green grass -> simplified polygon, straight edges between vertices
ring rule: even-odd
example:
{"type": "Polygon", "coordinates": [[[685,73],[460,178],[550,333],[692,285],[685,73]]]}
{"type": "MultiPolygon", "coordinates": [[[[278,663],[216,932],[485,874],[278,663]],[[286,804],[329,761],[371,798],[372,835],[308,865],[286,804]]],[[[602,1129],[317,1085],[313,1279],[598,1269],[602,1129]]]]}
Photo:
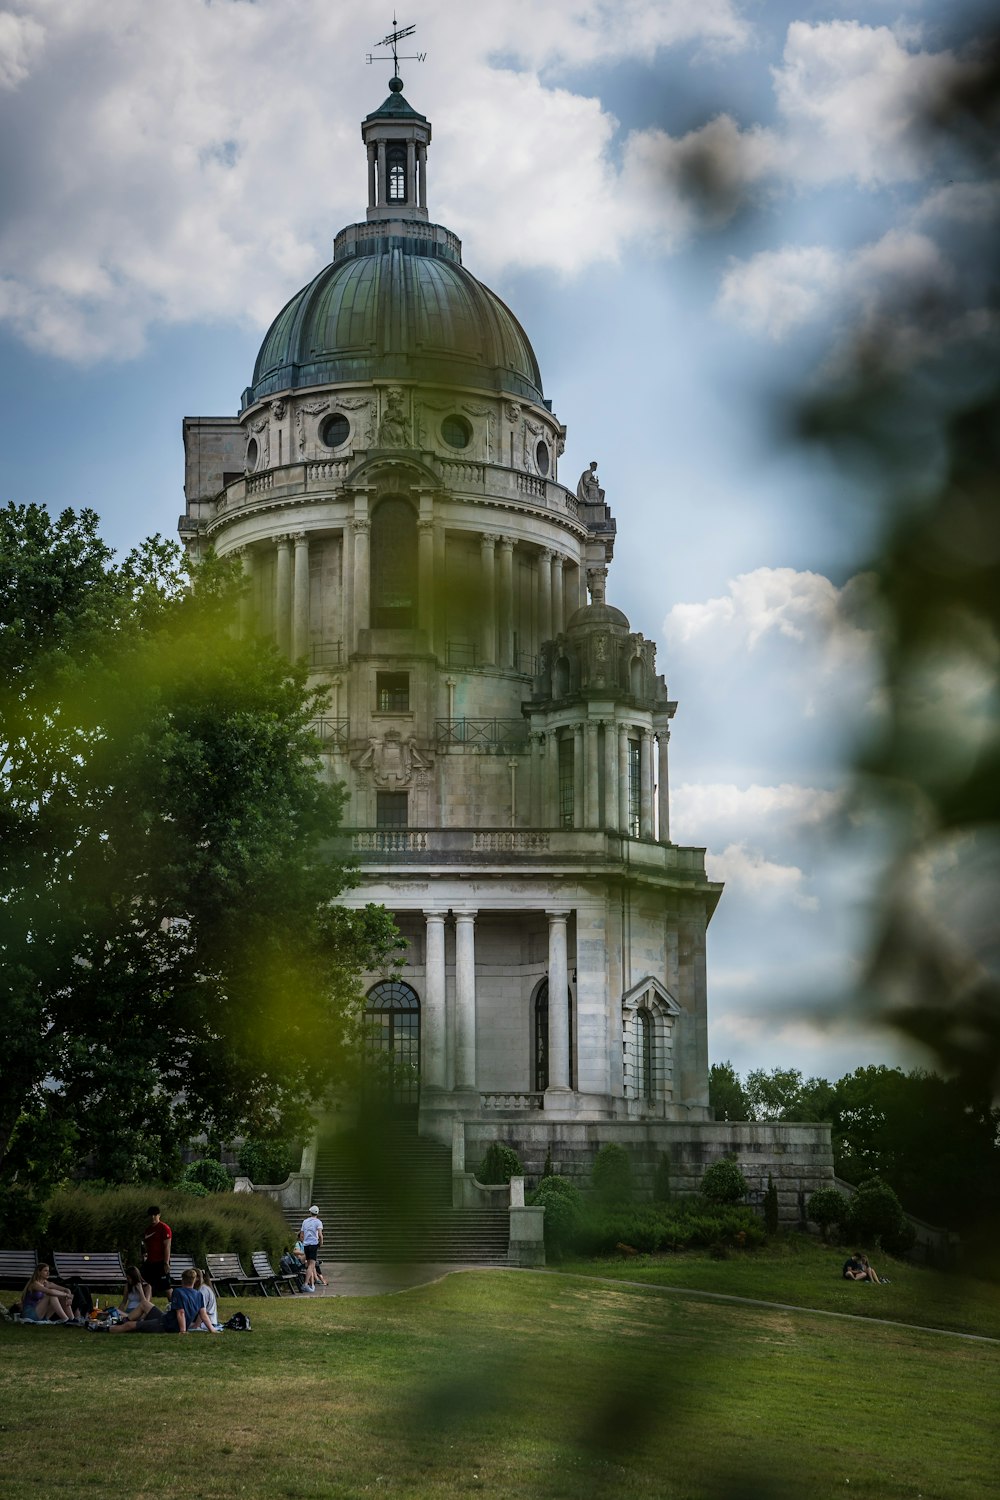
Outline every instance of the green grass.
{"type": "Polygon", "coordinates": [[[880,1254],[873,1257],[877,1270],[891,1281],[889,1286],[845,1282],[840,1271],[849,1251],[820,1244],[812,1238],[795,1236],[763,1249],[743,1253],[733,1252],[727,1260],[715,1260],[703,1252],[568,1262],[562,1269],[585,1275],[631,1280],[650,1285],[685,1287],[820,1310],[901,1321],[919,1326],[943,1328],[1000,1338],[1000,1284],[910,1265],[880,1254]]]}
{"type": "Polygon", "coordinates": [[[249,1335],[140,1338],[0,1326],[0,1490],[5,1500],[60,1496],[122,1496],[132,1500],[233,1500],[233,1496],[306,1500],[386,1494],[453,1499],[466,1496],[694,1500],[845,1496],[932,1500],[995,1496],[994,1418],[1000,1348],[924,1332],[703,1301],[540,1273],[467,1273],[396,1297],[244,1301],[255,1327],[249,1335]]]}

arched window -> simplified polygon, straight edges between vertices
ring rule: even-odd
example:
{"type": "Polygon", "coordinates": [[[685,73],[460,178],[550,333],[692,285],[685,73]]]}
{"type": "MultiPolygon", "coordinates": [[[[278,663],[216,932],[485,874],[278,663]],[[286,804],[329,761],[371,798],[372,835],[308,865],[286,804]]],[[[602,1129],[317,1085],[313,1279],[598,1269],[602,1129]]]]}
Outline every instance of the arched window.
{"type": "MultiPolygon", "coordinates": [[[[533,1009],[533,1029],[534,1035],[532,1076],[534,1092],[542,1092],[549,1087],[549,986],[547,978],[541,982],[536,990],[533,1009]]],[[[568,988],[569,1088],[575,1088],[575,1073],[573,1039],[574,1033],[574,1002],[572,988],[568,988]]]]}
{"type": "Polygon", "coordinates": [[[390,148],[387,159],[387,193],[389,202],[406,202],[406,183],[405,150],[398,148],[390,148]]]}
{"type": "Polygon", "coordinates": [[[656,1109],[673,1101],[673,1026],[680,1009],[661,981],[650,975],[634,986],[623,998],[622,1032],[623,1036],[623,1078],[625,1099],[635,1102],[641,1111],[656,1109]]]}
{"type": "Polygon", "coordinates": [[[388,1100],[395,1106],[414,1107],[419,1101],[420,1008],[418,996],[411,986],[400,980],[378,982],[367,994],[365,1010],[365,1089],[388,1100]]]}
{"type": "Polygon", "coordinates": [[[653,1019],[647,1008],[643,1007],[636,1011],[637,1032],[636,1045],[636,1091],[639,1098],[651,1103],[654,1097],[654,1038],[653,1019]]]}
{"type": "Polygon", "coordinates": [[[371,623],[374,628],[410,629],[416,625],[417,605],[417,535],[416,516],[412,507],[402,499],[390,498],[380,502],[373,514],[371,533],[371,623]]]}

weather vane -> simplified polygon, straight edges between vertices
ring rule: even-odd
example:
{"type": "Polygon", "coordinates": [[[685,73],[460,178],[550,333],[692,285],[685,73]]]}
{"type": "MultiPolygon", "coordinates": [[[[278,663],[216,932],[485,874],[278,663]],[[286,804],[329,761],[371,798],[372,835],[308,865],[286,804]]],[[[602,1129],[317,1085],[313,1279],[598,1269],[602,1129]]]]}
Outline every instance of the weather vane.
{"type": "MultiPolygon", "coordinates": [[[[404,39],[413,35],[416,29],[415,25],[400,28],[394,12],[393,19],[393,29],[389,34],[373,45],[377,48],[390,48],[392,54],[394,73],[398,77],[400,56],[398,52],[398,44],[404,39]]],[[[414,60],[425,61],[427,52],[419,52],[415,54],[404,55],[402,60],[414,60]]],[[[366,54],[366,63],[371,64],[376,60],[383,60],[376,54],[372,52],[366,54]]]]}

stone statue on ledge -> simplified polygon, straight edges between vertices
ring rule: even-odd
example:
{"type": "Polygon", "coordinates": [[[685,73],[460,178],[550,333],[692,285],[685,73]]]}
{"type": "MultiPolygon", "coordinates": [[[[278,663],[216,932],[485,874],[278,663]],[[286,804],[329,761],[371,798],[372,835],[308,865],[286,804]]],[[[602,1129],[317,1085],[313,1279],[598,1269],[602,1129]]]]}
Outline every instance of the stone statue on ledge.
{"type": "Polygon", "coordinates": [[[597,461],[591,461],[588,469],[581,474],[576,491],[578,500],[584,503],[593,505],[604,504],[605,492],[600,486],[597,471],[597,461]]]}

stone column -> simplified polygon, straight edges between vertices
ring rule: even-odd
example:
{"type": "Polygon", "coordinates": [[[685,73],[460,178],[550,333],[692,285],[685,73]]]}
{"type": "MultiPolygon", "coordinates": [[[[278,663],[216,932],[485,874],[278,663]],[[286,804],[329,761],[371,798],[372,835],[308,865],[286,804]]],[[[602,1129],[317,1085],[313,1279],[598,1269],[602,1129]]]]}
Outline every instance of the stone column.
{"type": "Polygon", "coordinates": [[[384,208],[387,204],[386,155],[386,143],[380,140],[377,144],[377,173],[378,181],[377,185],[379,206],[384,208]]]}
{"type": "Polygon", "coordinates": [[[424,1088],[436,1090],[446,1088],[445,933],[445,913],[436,911],[425,911],[426,944],[425,994],[421,1024],[421,1083],[424,1088]]]}
{"type": "Polygon", "coordinates": [[[586,725],[586,781],[585,808],[586,828],[595,829],[600,828],[599,785],[599,753],[598,738],[599,724],[597,720],[587,720],[586,725]]]}
{"type": "Polygon", "coordinates": [[[556,553],[553,557],[552,578],[552,620],[553,636],[561,633],[565,627],[564,592],[564,559],[556,553]]]}
{"type": "Polygon", "coordinates": [[[543,775],[544,761],[543,756],[544,734],[531,732],[530,740],[531,760],[531,786],[530,825],[535,828],[542,827],[544,820],[544,794],[543,775]]]}
{"type": "Polygon", "coordinates": [[[416,141],[410,140],[407,145],[406,206],[413,206],[416,198],[416,141]]]}
{"type": "Polygon", "coordinates": [[[577,567],[578,597],[578,607],[587,607],[589,601],[586,570],[582,562],[577,567]]]}
{"type": "Polygon", "coordinates": [[[631,836],[629,813],[629,725],[619,722],[618,729],[618,759],[619,829],[623,835],[631,836]]]}
{"type": "Polygon", "coordinates": [[[426,167],[427,163],[426,144],[418,143],[417,152],[418,174],[418,206],[423,209],[427,208],[426,193],[426,167]]]}
{"type": "Polygon", "coordinates": [[[305,655],[308,649],[310,592],[309,559],[309,540],[306,532],[298,532],[294,537],[293,607],[292,612],[292,657],[298,659],[305,655]]]}
{"type": "Polygon", "coordinates": [[[574,804],[573,825],[575,829],[582,829],[585,825],[584,770],[584,727],[582,723],[578,723],[573,726],[574,748],[573,768],[574,776],[574,804]]]}
{"type": "Polygon", "coordinates": [[[643,728],[641,732],[640,755],[640,832],[642,839],[653,839],[652,769],[653,738],[651,729],[643,728]]]}
{"type": "Polygon", "coordinates": [[[605,769],[604,826],[608,832],[615,832],[620,827],[619,798],[618,792],[619,758],[617,727],[614,720],[604,720],[603,724],[605,769]]]}
{"type": "Polygon", "coordinates": [[[546,732],[547,797],[546,822],[548,827],[557,828],[561,826],[559,791],[559,763],[557,730],[551,729],[546,732]]]}
{"type": "Polygon", "coordinates": [[[548,1092],[569,1090],[569,1071],[570,1049],[568,1002],[568,957],[567,926],[569,913],[565,911],[547,911],[548,925],[548,1025],[549,1061],[548,1092]]]}
{"type": "Polygon", "coordinates": [[[455,1088],[476,1090],[476,1021],[474,912],[456,912],[456,1015],[455,1088]]]}
{"type": "Polygon", "coordinates": [[[354,520],[353,618],[355,643],[358,631],[370,629],[370,522],[368,516],[356,514],[354,520]]]}
{"type": "Polygon", "coordinates": [[[354,533],[352,520],[347,520],[344,525],[341,541],[341,633],[345,661],[353,651],[355,644],[355,625],[353,603],[353,583],[354,533]]]}
{"type": "Polygon", "coordinates": [[[670,843],[669,780],[668,750],[670,731],[664,724],[658,732],[658,840],[662,843],[670,843]]]}
{"type": "Polygon", "coordinates": [[[435,582],[433,616],[434,620],[434,648],[443,660],[446,650],[447,606],[446,587],[446,535],[443,521],[436,521],[434,531],[434,576],[435,582]]]}
{"type": "Polygon", "coordinates": [[[282,535],[277,538],[277,554],[275,584],[275,630],[277,646],[287,656],[290,647],[291,583],[291,538],[287,535],[282,535]]]}
{"type": "Polygon", "coordinates": [[[552,561],[553,555],[550,550],[543,550],[539,555],[537,568],[538,586],[538,637],[539,649],[542,642],[553,638],[552,619],[552,561]]]}
{"type": "Polygon", "coordinates": [[[498,663],[502,668],[514,667],[513,630],[513,559],[514,539],[508,536],[500,536],[499,578],[500,589],[499,606],[499,648],[498,663]]]}
{"type": "Polygon", "coordinates": [[[239,604],[239,635],[245,639],[253,633],[253,594],[254,574],[253,555],[248,547],[238,549],[243,578],[239,604]]]}
{"type": "Polygon", "coordinates": [[[369,208],[375,208],[377,204],[377,160],[375,142],[369,142],[367,147],[368,165],[368,176],[369,208]]]}
{"type": "Polygon", "coordinates": [[[495,535],[484,532],[481,536],[481,650],[482,664],[493,666],[496,662],[496,632],[495,535]]]}
{"type": "Polygon", "coordinates": [[[426,633],[428,648],[433,649],[434,633],[434,522],[431,516],[422,516],[418,521],[418,627],[426,633]]]}

